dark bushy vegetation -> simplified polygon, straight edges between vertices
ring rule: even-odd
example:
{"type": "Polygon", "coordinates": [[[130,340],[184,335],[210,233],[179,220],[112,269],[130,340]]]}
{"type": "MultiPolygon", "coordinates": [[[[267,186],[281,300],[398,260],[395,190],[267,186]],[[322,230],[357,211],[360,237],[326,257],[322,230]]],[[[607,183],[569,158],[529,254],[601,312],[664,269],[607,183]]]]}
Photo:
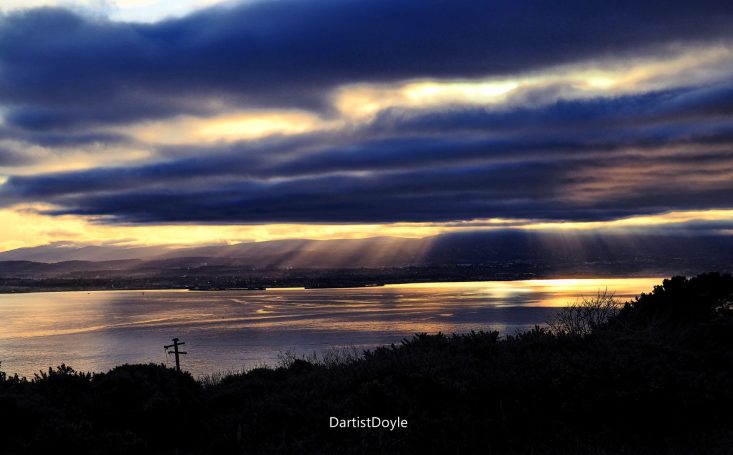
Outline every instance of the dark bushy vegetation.
{"type": "Polygon", "coordinates": [[[729,453],[733,444],[733,316],[733,276],[709,274],[690,279],[676,277],[610,314],[606,322],[593,319],[592,330],[579,332],[539,329],[501,339],[497,333],[474,333],[463,335],[419,335],[396,346],[375,349],[357,358],[316,362],[292,358],[282,367],[226,376],[214,383],[203,384],[186,375],[155,365],[125,365],[103,374],[81,374],[63,366],[28,381],[6,376],[0,377],[0,453],[148,454],[239,453],[449,453],[581,454],[729,453]],[[329,416],[344,418],[378,416],[407,418],[408,429],[329,429],[329,416]]]}

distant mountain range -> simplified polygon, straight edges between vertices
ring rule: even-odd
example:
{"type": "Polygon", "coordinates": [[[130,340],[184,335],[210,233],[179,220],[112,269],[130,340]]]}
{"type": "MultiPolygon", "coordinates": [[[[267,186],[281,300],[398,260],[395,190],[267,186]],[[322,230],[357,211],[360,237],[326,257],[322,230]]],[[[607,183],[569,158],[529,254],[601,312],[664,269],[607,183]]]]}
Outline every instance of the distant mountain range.
{"type": "Polygon", "coordinates": [[[0,253],[0,261],[29,261],[49,263],[68,261],[107,261],[114,260],[147,259],[160,256],[171,250],[169,247],[133,247],[82,245],[66,242],[55,242],[55,243],[33,247],[14,249],[0,253]]]}
{"type": "Polygon", "coordinates": [[[178,265],[188,263],[244,264],[260,268],[289,268],[293,267],[320,268],[377,267],[420,263],[435,238],[410,239],[383,237],[362,239],[310,240],[296,239],[243,243],[228,245],[213,245],[187,248],[159,247],[135,247],[76,245],[62,242],[34,247],[16,249],[0,253],[0,261],[29,261],[45,263],[56,263],[75,261],[108,262],[136,260],[165,265],[178,265]]]}
{"type": "Polygon", "coordinates": [[[654,235],[602,234],[587,232],[551,232],[493,231],[489,232],[447,234],[419,239],[380,237],[360,239],[310,240],[281,240],[186,248],[73,245],[68,243],[58,243],[28,248],[21,248],[0,253],[0,276],[39,272],[48,273],[88,270],[120,270],[144,267],[160,269],[209,266],[242,267],[252,269],[324,269],[464,265],[519,261],[547,264],[624,263],[648,264],[651,268],[676,267],[675,264],[697,264],[703,268],[729,268],[733,262],[733,237],[722,235],[693,236],[689,235],[654,235]]]}

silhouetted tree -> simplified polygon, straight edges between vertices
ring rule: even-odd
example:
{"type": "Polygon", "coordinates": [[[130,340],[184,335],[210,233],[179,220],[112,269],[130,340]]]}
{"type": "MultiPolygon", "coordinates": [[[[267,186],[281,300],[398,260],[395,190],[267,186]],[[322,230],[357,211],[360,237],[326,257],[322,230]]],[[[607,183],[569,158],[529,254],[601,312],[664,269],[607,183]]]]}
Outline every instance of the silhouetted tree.
{"type": "Polygon", "coordinates": [[[613,317],[618,314],[620,304],[615,298],[613,293],[606,290],[598,292],[595,296],[584,296],[573,304],[566,308],[561,309],[548,324],[553,333],[577,336],[586,336],[592,333],[594,329],[606,323],[613,317]]]}

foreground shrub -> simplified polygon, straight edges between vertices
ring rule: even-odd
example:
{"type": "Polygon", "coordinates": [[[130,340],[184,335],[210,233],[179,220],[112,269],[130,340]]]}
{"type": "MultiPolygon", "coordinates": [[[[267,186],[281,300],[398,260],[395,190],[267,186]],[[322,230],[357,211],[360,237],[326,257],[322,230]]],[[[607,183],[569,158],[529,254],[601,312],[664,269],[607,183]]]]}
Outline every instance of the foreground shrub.
{"type": "Polygon", "coordinates": [[[604,290],[591,297],[585,296],[568,307],[562,309],[558,312],[553,320],[549,322],[549,326],[553,333],[577,336],[585,336],[590,334],[597,328],[605,324],[612,318],[618,314],[620,303],[614,298],[614,294],[604,290]]]}

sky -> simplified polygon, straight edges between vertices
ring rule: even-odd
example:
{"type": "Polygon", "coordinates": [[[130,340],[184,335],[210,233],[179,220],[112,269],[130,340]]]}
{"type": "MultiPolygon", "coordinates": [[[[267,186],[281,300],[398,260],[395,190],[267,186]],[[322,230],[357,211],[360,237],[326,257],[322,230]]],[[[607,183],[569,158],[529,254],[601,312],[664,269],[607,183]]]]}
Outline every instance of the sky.
{"type": "Polygon", "coordinates": [[[131,245],[225,243],[292,238],[356,238],[383,235],[419,237],[454,231],[504,229],[547,230],[625,230],[631,232],[733,233],[733,12],[733,3],[725,1],[612,1],[325,0],[175,1],[152,0],[1,0],[0,15],[0,250],[58,242],[131,245]]]}

